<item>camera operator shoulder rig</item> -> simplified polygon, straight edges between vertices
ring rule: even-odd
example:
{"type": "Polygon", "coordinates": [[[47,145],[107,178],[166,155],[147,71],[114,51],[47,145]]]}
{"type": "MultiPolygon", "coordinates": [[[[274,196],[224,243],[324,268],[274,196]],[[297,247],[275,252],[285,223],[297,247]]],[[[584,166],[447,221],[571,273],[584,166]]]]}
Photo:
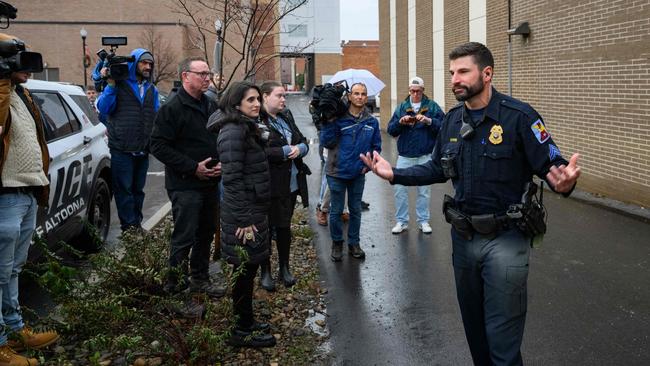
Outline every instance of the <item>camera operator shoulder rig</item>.
{"type": "Polygon", "coordinates": [[[313,88],[312,99],[309,106],[310,112],[314,118],[315,123],[327,123],[341,116],[347,111],[347,107],[343,99],[344,94],[349,91],[348,89],[347,82],[343,81],[342,83],[331,84],[330,82],[323,85],[318,85],[313,88]]]}

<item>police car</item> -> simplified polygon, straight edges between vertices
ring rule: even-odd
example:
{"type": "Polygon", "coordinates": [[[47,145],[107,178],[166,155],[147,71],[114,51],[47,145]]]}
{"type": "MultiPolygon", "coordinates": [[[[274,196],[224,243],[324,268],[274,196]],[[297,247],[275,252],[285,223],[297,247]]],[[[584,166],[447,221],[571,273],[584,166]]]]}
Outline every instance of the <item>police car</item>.
{"type": "Polygon", "coordinates": [[[49,174],[50,186],[50,194],[48,207],[39,209],[36,233],[52,245],[61,240],[75,245],[80,249],[94,249],[95,244],[89,224],[95,227],[102,241],[106,239],[110,224],[110,210],[111,190],[110,155],[104,125],[100,123],[95,110],[80,87],[73,85],[35,80],[30,80],[24,85],[31,93],[34,101],[41,111],[50,158],[49,174]]]}

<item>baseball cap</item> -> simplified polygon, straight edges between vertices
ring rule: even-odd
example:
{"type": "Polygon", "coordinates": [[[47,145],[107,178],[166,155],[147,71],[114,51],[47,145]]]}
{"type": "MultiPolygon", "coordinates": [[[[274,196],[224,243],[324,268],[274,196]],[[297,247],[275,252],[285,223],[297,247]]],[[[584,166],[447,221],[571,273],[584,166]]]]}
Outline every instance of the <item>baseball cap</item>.
{"type": "Polygon", "coordinates": [[[424,82],[422,78],[416,76],[416,77],[411,78],[409,83],[409,87],[419,87],[424,88],[424,82]]]}

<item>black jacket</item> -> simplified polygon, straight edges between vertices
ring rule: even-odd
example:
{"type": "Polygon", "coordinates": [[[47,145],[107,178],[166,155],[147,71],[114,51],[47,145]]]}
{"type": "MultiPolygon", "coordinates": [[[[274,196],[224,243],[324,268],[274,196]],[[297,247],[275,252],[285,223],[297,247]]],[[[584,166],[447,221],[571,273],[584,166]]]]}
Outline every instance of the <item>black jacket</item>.
{"type": "Polygon", "coordinates": [[[217,146],[222,165],[223,193],[221,209],[221,238],[222,252],[229,263],[239,264],[241,261],[236,248],[241,247],[247,251],[250,264],[260,263],[268,259],[270,253],[268,220],[267,215],[270,201],[269,182],[269,167],[266,156],[258,131],[256,123],[242,116],[224,116],[221,120],[216,123],[215,128],[218,135],[217,146]],[[252,243],[247,241],[245,246],[235,235],[236,229],[254,225],[258,230],[252,243]]]}
{"type": "Polygon", "coordinates": [[[195,174],[198,163],[210,157],[219,158],[216,151],[217,139],[213,133],[209,133],[206,127],[208,118],[216,109],[216,105],[205,96],[199,101],[190,96],[183,88],[179,88],[179,92],[160,108],[155,120],[151,140],[151,153],[165,165],[165,182],[167,190],[184,190],[210,188],[217,185],[219,179],[200,180],[195,174]]]}
{"type": "Polygon", "coordinates": [[[291,196],[290,186],[292,162],[295,162],[298,173],[297,177],[298,189],[304,207],[309,206],[306,175],[312,174],[309,168],[303,161],[301,157],[295,160],[285,159],[284,155],[283,146],[288,145],[296,145],[302,143],[307,144],[307,141],[298,128],[290,111],[285,112],[281,112],[280,116],[289,126],[291,130],[291,141],[286,141],[285,137],[269,123],[268,119],[265,119],[265,123],[270,130],[269,139],[265,150],[268,157],[271,174],[271,197],[274,198],[291,196]]]}

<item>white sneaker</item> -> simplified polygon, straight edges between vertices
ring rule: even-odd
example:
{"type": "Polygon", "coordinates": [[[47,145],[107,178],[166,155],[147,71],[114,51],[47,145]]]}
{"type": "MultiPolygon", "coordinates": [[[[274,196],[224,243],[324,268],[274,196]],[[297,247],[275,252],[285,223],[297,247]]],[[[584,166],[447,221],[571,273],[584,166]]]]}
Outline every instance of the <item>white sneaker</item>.
{"type": "Polygon", "coordinates": [[[398,222],[391,230],[393,234],[398,234],[402,232],[408,228],[408,225],[404,223],[398,222]]]}
{"type": "Polygon", "coordinates": [[[432,229],[429,223],[425,222],[420,224],[420,230],[425,234],[430,234],[432,233],[432,229]]]}

